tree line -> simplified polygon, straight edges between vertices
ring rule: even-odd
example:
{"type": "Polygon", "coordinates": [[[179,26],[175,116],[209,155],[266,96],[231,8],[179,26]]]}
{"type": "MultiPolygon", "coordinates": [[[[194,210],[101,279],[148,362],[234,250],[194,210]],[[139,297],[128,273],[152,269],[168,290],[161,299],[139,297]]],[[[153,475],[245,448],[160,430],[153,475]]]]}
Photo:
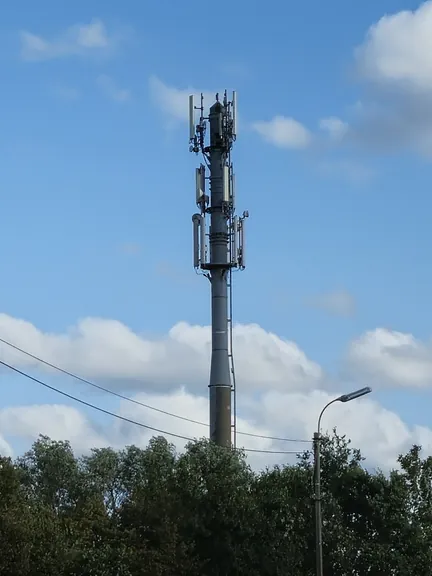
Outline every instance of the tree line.
{"type": "MultiPolygon", "coordinates": [[[[60,442],[41,436],[25,455],[14,460],[0,456],[0,574],[6,576],[307,576],[315,574],[313,499],[313,465],[311,452],[305,451],[293,465],[277,466],[255,473],[248,465],[243,452],[220,448],[204,440],[190,443],[181,454],[162,437],[154,438],[144,450],[132,445],[120,451],[109,448],[95,449],[87,456],[77,458],[68,442],[60,442]]],[[[335,432],[322,443],[322,472],[324,573],[329,576],[421,576],[432,575],[432,457],[423,458],[420,446],[413,446],[407,454],[398,458],[399,467],[389,474],[365,469],[360,451],[352,448],[348,440],[335,432]]]]}

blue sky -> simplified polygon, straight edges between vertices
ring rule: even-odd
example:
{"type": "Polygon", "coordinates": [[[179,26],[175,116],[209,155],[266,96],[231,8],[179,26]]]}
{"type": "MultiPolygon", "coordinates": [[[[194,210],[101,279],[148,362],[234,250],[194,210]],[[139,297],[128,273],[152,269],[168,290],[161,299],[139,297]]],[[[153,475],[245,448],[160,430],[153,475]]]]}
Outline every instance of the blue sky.
{"type": "MultiPolygon", "coordinates": [[[[431,238],[430,161],[423,131],[417,147],[418,118],[409,128],[385,137],[385,131],[397,124],[398,111],[417,110],[427,94],[410,91],[413,75],[382,72],[380,81],[361,71],[355,48],[367,44],[367,31],[385,15],[419,8],[420,2],[302,2],[232,3],[228,18],[211,3],[193,2],[118,3],[89,1],[69,3],[19,1],[0,8],[0,68],[3,80],[0,114],[0,186],[3,193],[0,255],[3,271],[0,289],[1,311],[14,318],[23,318],[45,333],[64,332],[83,317],[113,318],[147,337],[162,336],[178,321],[207,326],[209,319],[208,284],[195,276],[191,264],[191,216],[194,211],[194,169],[198,160],[188,152],[187,125],[169,114],[151,89],[150,78],[156,78],[171,90],[238,90],[241,130],[234,154],[240,210],[248,209],[248,270],[235,278],[235,320],[255,324],[293,342],[341,383],[348,343],[377,327],[414,335],[426,347],[430,336],[431,238]],[[293,144],[279,146],[265,140],[253,126],[279,116],[296,119],[317,143],[300,149],[293,144]],[[73,26],[86,26],[99,21],[108,44],[94,49],[74,49],[73,26]],[[319,127],[320,120],[334,116],[353,128],[348,137],[333,146],[319,127]],[[23,31],[49,43],[36,60],[23,31]],[[324,296],[344,295],[347,314],[337,315],[324,296]],[[370,111],[359,119],[359,103],[370,111]]],[[[427,385],[417,386],[379,386],[375,398],[409,423],[429,426],[427,385]]],[[[21,403],[24,389],[29,402],[59,402],[50,395],[14,378],[12,388],[3,375],[4,406],[21,403]]]]}

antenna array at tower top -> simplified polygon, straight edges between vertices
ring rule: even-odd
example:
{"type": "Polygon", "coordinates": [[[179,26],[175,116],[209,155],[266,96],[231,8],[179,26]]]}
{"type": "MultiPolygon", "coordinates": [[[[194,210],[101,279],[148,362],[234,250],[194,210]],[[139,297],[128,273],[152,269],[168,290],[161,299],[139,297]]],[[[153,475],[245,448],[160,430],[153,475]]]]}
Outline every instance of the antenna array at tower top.
{"type": "Polygon", "coordinates": [[[215,95],[215,102],[211,107],[209,116],[204,116],[204,96],[200,94],[200,106],[195,106],[195,98],[192,94],[189,98],[189,131],[190,151],[196,153],[202,152],[204,162],[196,170],[196,203],[200,210],[200,214],[193,215],[194,233],[194,268],[204,270],[209,270],[212,264],[208,258],[208,253],[206,223],[206,214],[211,213],[212,207],[206,184],[211,178],[206,176],[206,171],[210,166],[212,149],[216,148],[223,154],[222,181],[222,209],[229,222],[228,226],[229,236],[229,252],[227,256],[226,268],[245,269],[245,220],[248,216],[247,210],[241,217],[235,216],[235,176],[231,159],[231,150],[236,139],[237,129],[237,96],[235,91],[232,92],[232,99],[229,101],[225,90],[223,100],[219,101],[219,94],[215,95]],[[211,115],[214,119],[210,143],[206,143],[207,126],[211,115]],[[196,124],[196,111],[200,113],[196,124]]]}
{"type": "MultiPolygon", "coordinates": [[[[202,93],[200,96],[200,106],[195,106],[195,95],[189,95],[189,129],[190,151],[198,154],[200,151],[206,155],[208,151],[205,146],[206,124],[209,118],[204,116],[204,97],[202,93]],[[195,119],[196,117],[196,111],[199,111],[199,121],[196,125],[195,119]]],[[[225,90],[223,100],[219,102],[219,93],[215,97],[216,102],[215,105],[219,104],[223,112],[222,116],[224,125],[220,127],[224,140],[224,145],[230,150],[237,134],[237,96],[235,91],[232,92],[232,99],[229,101],[225,90]]]]}

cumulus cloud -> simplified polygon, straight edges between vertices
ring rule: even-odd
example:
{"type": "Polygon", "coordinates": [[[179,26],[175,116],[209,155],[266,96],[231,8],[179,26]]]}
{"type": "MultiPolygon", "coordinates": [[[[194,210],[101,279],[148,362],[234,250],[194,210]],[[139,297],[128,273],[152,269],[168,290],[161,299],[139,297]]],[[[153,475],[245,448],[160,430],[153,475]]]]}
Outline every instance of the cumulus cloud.
{"type": "MultiPolygon", "coordinates": [[[[189,114],[188,97],[194,94],[197,106],[202,92],[206,109],[214,103],[216,91],[212,92],[208,90],[199,90],[195,87],[179,88],[167,84],[154,75],[149,78],[149,90],[152,101],[164,114],[167,120],[167,127],[171,128],[179,122],[188,122],[189,114]]],[[[260,135],[264,141],[277,147],[288,149],[306,149],[314,142],[314,136],[305,126],[293,118],[279,115],[268,121],[255,121],[250,124],[250,129],[260,135]]],[[[340,140],[348,128],[347,124],[335,117],[321,119],[320,128],[327,133],[332,140],[340,140]]],[[[237,113],[237,127],[242,124],[241,119],[237,113]]],[[[198,111],[195,118],[198,119],[198,111]]]]}
{"type": "Polygon", "coordinates": [[[253,123],[252,128],[267,142],[279,148],[296,149],[303,149],[308,147],[312,141],[312,136],[308,129],[295,119],[290,117],[280,116],[276,116],[269,121],[261,121],[253,123]]]}
{"type": "Polygon", "coordinates": [[[366,379],[381,385],[422,388],[430,387],[432,383],[432,347],[430,343],[426,344],[418,340],[413,335],[381,328],[369,331],[351,343],[348,350],[347,360],[349,368],[353,377],[366,379]]]}
{"type": "Polygon", "coordinates": [[[343,122],[340,118],[336,117],[328,117],[320,120],[319,125],[320,129],[326,132],[333,141],[339,141],[347,134],[349,127],[347,123],[343,122]]]}
{"type": "Polygon", "coordinates": [[[75,101],[80,99],[81,95],[81,93],[78,89],[70,87],[60,86],[54,87],[54,91],[57,96],[63,100],[71,101],[75,101]]]}
{"type": "Polygon", "coordinates": [[[356,160],[348,159],[337,159],[327,160],[329,159],[321,161],[318,165],[318,170],[323,176],[335,177],[354,185],[363,184],[370,181],[375,176],[374,172],[371,168],[356,160]]]}
{"type": "MultiPolygon", "coordinates": [[[[108,387],[116,391],[132,380],[135,387],[132,398],[157,410],[121,400],[111,409],[122,416],[154,428],[189,438],[200,438],[208,435],[208,377],[210,334],[208,327],[177,323],[164,338],[144,338],[120,323],[112,320],[86,319],[62,334],[44,333],[31,324],[3,314],[0,318],[0,336],[62,367],[97,380],[110,379],[108,387]],[[192,422],[172,417],[166,411],[200,422],[192,422]]],[[[329,400],[348,390],[334,381],[329,389],[319,389],[323,379],[323,370],[292,342],[286,341],[256,325],[239,325],[235,331],[235,345],[238,392],[238,446],[253,450],[270,450],[301,451],[311,444],[296,442],[284,442],[244,435],[240,432],[307,440],[312,437],[320,410],[329,400]]],[[[156,432],[105,416],[94,418],[73,405],[53,404],[5,407],[0,412],[0,453],[10,454],[12,438],[21,438],[29,442],[42,433],[57,439],[70,439],[77,452],[85,452],[94,446],[110,445],[119,448],[132,442],[143,447],[156,432]]],[[[396,457],[413,443],[421,443],[427,452],[432,452],[432,430],[426,427],[409,426],[395,413],[384,408],[370,396],[351,403],[335,405],[323,420],[323,430],[329,430],[335,426],[365,452],[370,466],[388,467],[394,465],[396,457]]],[[[370,382],[370,374],[376,374],[381,382],[403,386],[425,386],[432,371],[432,348],[409,335],[380,329],[365,334],[350,345],[347,362],[359,380],[370,382]]],[[[1,358],[13,365],[33,371],[41,365],[0,343],[1,358]]],[[[248,453],[251,464],[256,468],[294,460],[296,455],[260,453],[248,453]]],[[[169,437],[181,450],[187,440],[169,437]]],[[[99,395],[94,404],[105,407],[106,396],[99,395]]],[[[85,391],[77,386],[74,394],[79,397],[85,391]]]]}
{"type": "MultiPolygon", "coordinates": [[[[186,385],[192,390],[202,389],[202,382],[208,379],[211,338],[210,326],[195,326],[181,322],[172,327],[166,337],[150,339],[140,336],[118,321],[94,318],[86,318],[63,334],[43,333],[30,323],[0,313],[0,337],[13,343],[52,363],[57,363],[68,370],[78,372],[86,377],[108,379],[119,385],[135,389],[145,387],[160,391],[186,385]]],[[[318,387],[323,376],[321,368],[304,354],[294,342],[282,339],[255,324],[234,326],[234,341],[236,352],[236,365],[250,391],[266,388],[278,388],[305,389],[318,387]]],[[[20,366],[38,366],[34,361],[0,344],[4,360],[20,366]]]]}
{"type": "Polygon", "coordinates": [[[13,452],[12,448],[5,438],[0,434],[0,456],[5,457],[11,457],[13,456],[13,452]]]}
{"type": "MultiPolygon", "coordinates": [[[[282,148],[293,149],[307,149],[311,144],[325,147],[326,143],[332,143],[351,151],[360,150],[375,154],[411,150],[429,159],[432,155],[432,0],[423,3],[415,10],[405,10],[384,16],[368,28],[363,42],[354,49],[354,66],[360,80],[367,89],[361,104],[349,112],[349,123],[336,116],[324,117],[319,122],[319,130],[328,137],[325,141],[293,118],[278,116],[267,122],[257,122],[252,126],[269,143],[282,148]]],[[[353,170],[349,162],[343,161],[340,166],[342,175],[357,181],[365,181],[364,170],[353,170]]],[[[331,175],[338,174],[338,163],[324,162],[324,170],[331,175]]]]}
{"type": "Polygon", "coordinates": [[[21,55],[24,60],[33,61],[47,60],[69,56],[82,56],[94,53],[100,53],[113,47],[114,39],[108,33],[105,25],[100,19],[94,19],[88,24],[80,24],[74,25],[65,30],[57,36],[50,39],[43,37],[27,31],[20,31],[21,49],[21,55]]]}
{"type": "MultiPolygon", "coordinates": [[[[301,451],[311,448],[311,444],[302,442],[285,442],[246,436],[242,432],[300,440],[310,440],[316,428],[318,415],[325,404],[343,391],[337,390],[331,393],[317,390],[298,392],[270,390],[255,398],[240,396],[241,413],[237,425],[238,432],[237,446],[252,450],[301,451]]],[[[424,427],[407,425],[396,413],[386,409],[369,397],[344,404],[338,404],[327,412],[322,421],[322,432],[330,431],[335,427],[352,439],[354,445],[360,447],[368,458],[368,465],[388,469],[395,466],[397,455],[406,451],[414,443],[421,444],[427,453],[432,453],[432,430],[424,427]]],[[[138,396],[145,403],[204,422],[208,422],[208,399],[194,396],[182,390],[165,396],[142,394],[138,396]]],[[[145,411],[137,405],[122,403],[121,413],[135,419],[143,419],[155,427],[191,437],[201,437],[206,435],[207,429],[196,424],[174,419],[161,413],[145,411]]],[[[260,468],[272,464],[295,461],[295,454],[246,453],[253,467],[260,468]]],[[[152,433],[120,424],[127,441],[145,446],[152,433]]],[[[173,439],[174,443],[181,449],[186,441],[173,439]]]]}
{"type": "MultiPolygon", "coordinates": [[[[97,432],[97,428],[79,409],[69,406],[60,404],[46,404],[44,405],[36,405],[8,407],[0,410],[0,434],[18,437],[26,440],[33,441],[41,434],[47,435],[56,440],[69,440],[79,452],[84,453],[93,447],[101,447],[107,445],[107,437],[97,432]]],[[[2,453],[2,447],[0,443],[0,453],[2,453]]]]}
{"type": "Polygon", "coordinates": [[[356,307],[356,303],[352,294],[345,290],[337,290],[312,297],[307,300],[307,304],[312,307],[323,310],[331,314],[336,316],[349,317],[354,315],[356,307]]]}
{"type": "Polygon", "coordinates": [[[359,76],[369,86],[369,100],[365,100],[355,116],[352,128],[347,136],[349,142],[362,145],[365,149],[375,152],[409,149],[428,157],[432,157],[432,106],[431,102],[432,80],[432,2],[428,1],[420,5],[419,9],[412,11],[403,10],[397,13],[384,16],[368,30],[364,42],[355,49],[355,61],[359,76]]]}
{"type": "Polygon", "coordinates": [[[127,101],[131,99],[131,94],[130,90],[125,89],[121,89],[117,87],[113,79],[107,75],[101,75],[97,78],[96,82],[99,87],[105,94],[109,98],[115,101],[119,102],[123,102],[127,101]]]}
{"type": "Polygon", "coordinates": [[[166,84],[156,76],[151,76],[149,80],[149,85],[150,95],[155,105],[170,119],[176,121],[188,121],[189,115],[189,107],[188,100],[190,95],[194,95],[198,106],[201,91],[203,94],[206,106],[211,106],[215,100],[216,90],[214,93],[209,91],[199,90],[191,86],[184,89],[180,89],[166,84]]]}
{"type": "Polygon", "coordinates": [[[432,91],[432,1],[426,1],[415,11],[406,10],[383,17],[369,29],[364,44],[356,49],[356,57],[360,71],[365,78],[380,83],[389,83],[396,84],[408,89],[432,91]]]}
{"type": "MultiPolygon", "coordinates": [[[[335,427],[353,441],[353,445],[361,448],[368,460],[367,464],[385,469],[395,467],[397,455],[406,451],[412,444],[421,442],[425,451],[430,454],[432,450],[432,430],[416,426],[410,427],[395,413],[386,409],[369,397],[351,402],[332,406],[324,415],[322,422],[322,432],[329,432],[335,427]]],[[[256,407],[262,415],[261,423],[265,426],[269,426],[277,432],[284,430],[287,435],[287,423],[289,423],[289,433],[296,433],[308,438],[316,428],[318,415],[323,407],[337,395],[321,391],[314,391],[304,394],[298,392],[286,394],[271,391],[261,401],[261,407],[256,407]]]]}
{"type": "MultiPolygon", "coordinates": [[[[243,432],[266,436],[275,436],[308,441],[317,427],[317,416],[324,405],[336,395],[321,391],[299,392],[268,391],[258,398],[250,398],[242,403],[243,407],[238,422],[237,446],[246,449],[248,460],[254,468],[261,469],[268,465],[295,461],[295,454],[311,448],[311,443],[298,441],[286,442],[242,435],[243,432]],[[292,452],[285,454],[258,453],[254,450],[292,452]]],[[[118,449],[130,444],[145,447],[151,437],[160,433],[115,419],[106,419],[103,424],[96,425],[90,418],[74,407],[54,404],[11,407],[0,411],[0,433],[4,443],[0,445],[0,454],[11,455],[11,448],[6,439],[10,437],[25,439],[29,444],[41,434],[45,434],[56,440],[69,440],[78,454],[87,453],[93,447],[112,446],[118,449]]],[[[432,431],[427,427],[407,426],[398,415],[384,408],[372,400],[361,399],[354,402],[335,406],[325,414],[322,423],[322,432],[330,431],[334,427],[352,439],[354,445],[361,448],[366,456],[368,466],[388,469],[396,465],[397,454],[405,452],[413,443],[421,443],[426,453],[432,453],[432,431]]],[[[208,436],[208,400],[180,389],[167,394],[139,393],[133,399],[184,417],[203,422],[203,425],[174,418],[165,413],[154,411],[123,401],[116,411],[119,415],[169,433],[165,436],[182,451],[188,440],[168,435],[170,433],[191,438],[199,438],[208,436]]]]}

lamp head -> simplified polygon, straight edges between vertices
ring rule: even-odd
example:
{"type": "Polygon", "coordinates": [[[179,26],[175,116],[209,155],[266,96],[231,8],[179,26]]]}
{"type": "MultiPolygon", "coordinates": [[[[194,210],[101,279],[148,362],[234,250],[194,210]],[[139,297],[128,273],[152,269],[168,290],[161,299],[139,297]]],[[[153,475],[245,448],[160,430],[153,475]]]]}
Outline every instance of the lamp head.
{"type": "Polygon", "coordinates": [[[372,389],[369,387],[365,387],[347,394],[341,395],[338,399],[339,401],[344,403],[356,399],[360,397],[368,394],[372,392],[372,389]]]}

